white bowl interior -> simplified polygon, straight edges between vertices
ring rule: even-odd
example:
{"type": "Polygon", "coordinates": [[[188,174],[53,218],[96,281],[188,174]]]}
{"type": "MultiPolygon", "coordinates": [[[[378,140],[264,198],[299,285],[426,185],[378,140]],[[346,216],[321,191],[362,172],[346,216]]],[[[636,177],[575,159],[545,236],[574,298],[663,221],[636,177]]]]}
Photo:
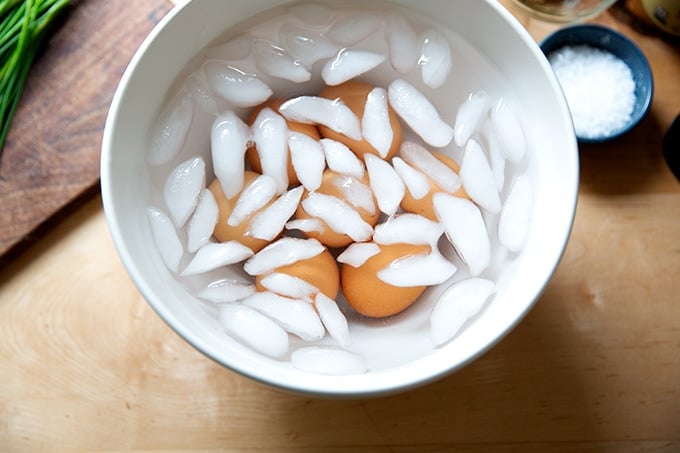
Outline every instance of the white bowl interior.
{"type": "Polygon", "coordinates": [[[372,395],[402,390],[431,381],[459,368],[480,355],[512,329],[533,305],[554,271],[566,245],[574,215],[578,185],[577,147],[568,110],[556,80],[541,51],[521,25],[495,1],[463,0],[452,2],[445,0],[422,1],[412,7],[407,0],[393,0],[417,10],[462,37],[506,77],[517,100],[529,145],[527,174],[534,188],[534,214],[527,244],[510,268],[503,272],[493,302],[455,340],[440,348],[423,345],[428,341],[427,331],[414,328],[414,323],[427,314],[423,308],[410,319],[403,317],[394,323],[354,332],[354,342],[361,342],[362,335],[380,337],[373,344],[375,360],[368,374],[338,377],[311,374],[297,370],[288,364],[261,356],[226,335],[213,314],[183,288],[164,266],[154,246],[145,212],[151,188],[145,161],[148,132],[180,73],[204,47],[245,18],[284,2],[276,0],[252,0],[248,2],[225,2],[218,0],[200,0],[175,10],[165,17],[139,49],[124,75],[114,98],[104,134],[101,173],[102,195],[108,222],[116,247],[129,274],[147,301],[166,322],[192,345],[221,364],[252,378],[285,389],[321,395],[372,395]],[[399,357],[391,367],[390,355],[399,357]],[[383,363],[377,357],[388,356],[383,363]]]}

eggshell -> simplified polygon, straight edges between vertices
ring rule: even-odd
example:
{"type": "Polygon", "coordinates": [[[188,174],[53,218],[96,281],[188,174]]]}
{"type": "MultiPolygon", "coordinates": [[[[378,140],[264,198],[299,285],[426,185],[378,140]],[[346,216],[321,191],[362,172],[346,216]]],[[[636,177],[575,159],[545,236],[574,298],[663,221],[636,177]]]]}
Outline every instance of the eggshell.
{"type": "MultiPolygon", "coordinates": [[[[213,232],[214,237],[221,242],[225,242],[231,240],[235,240],[248,247],[255,253],[265,247],[270,242],[265,240],[255,238],[246,234],[249,228],[250,222],[254,214],[247,218],[242,222],[235,226],[230,226],[227,222],[232,212],[240,194],[228,200],[223,192],[219,181],[216,179],[207,187],[213,194],[217,203],[219,211],[217,223],[213,232]]],[[[244,177],[244,188],[260,175],[251,171],[246,171],[244,177]]],[[[277,198],[273,198],[269,205],[277,198]]]]}
{"type": "Polygon", "coordinates": [[[425,290],[426,286],[406,287],[397,287],[384,282],[378,278],[377,273],[388,266],[395,260],[409,255],[430,253],[431,248],[427,245],[393,244],[389,245],[379,245],[381,251],[367,260],[360,267],[354,267],[348,264],[343,264],[341,268],[341,285],[343,293],[350,306],[359,313],[369,317],[379,318],[394,315],[408,308],[425,290]]]}
{"type": "MultiPolygon", "coordinates": [[[[328,247],[334,248],[345,247],[354,241],[348,235],[335,232],[328,227],[325,222],[321,221],[324,227],[322,232],[312,231],[305,233],[308,237],[314,238],[328,247]]],[[[341,175],[329,169],[324,171],[321,185],[316,192],[335,196],[342,199],[343,197],[341,191],[333,183],[333,179],[341,175]]],[[[355,208],[363,220],[372,226],[376,225],[380,216],[380,211],[376,208],[374,213],[370,213],[360,208],[355,208]]],[[[312,218],[304,209],[301,202],[295,214],[295,219],[307,219],[312,218]]],[[[368,186],[369,184],[367,173],[361,181],[368,186]]],[[[302,197],[303,201],[310,194],[306,189],[302,197]]]]}
{"type": "MultiPolygon", "coordinates": [[[[355,113],[360,120],[362,119],[367,96],[374,87],[368,84],[356,81],[349,81],[339,85],[327,87],[320,91],[320,96],[329,99],[339,99],[351,110],[355,113]]],[[[353,152],[363,159],[364,153],[370,153],[380,156],[379,152],[364,139],[360,141],[354,140],[327,127],[319,125],[319,130],[322,136],[326,138],[330,138],[341,142],[348,146],[353,152]]],[[[403,133],[401,125],[396,114],[390,106],[389,111],[390,124],[393,132],[393,139],[388,154],[385,158],[387,161],[397,154],[402,141],[403,133]]]]}
{"type": "MultiPolygon", "coordinates": [[[[408,189],[400,204],[401,208],[405,211],[422,215],[431,220],[438,221],[433,206],[432,196],[438,192],[444,191],[434,183],[435,182],[425,175],[430,184],[430,190],[423,198],[417,199],[413,198],[408,189]]],[[[459,174],[459,166],[454,159],[446,155],[439,153],[434,153],[435,157],[445,164],[455,172],[459,174]]],[[[470,198],[462,187],[452,195],[464,198],[470,198]]]]}
{"type": "MultiPolygon", "coordinates": [[[[311,258],[303,260],[287,265],[276,268],[274,272],[284,273],[302,280],[317,288],[321,293],[334,300],[338,295],[340,283],[339,270],[335,259],[327,249],[325,251],[311,258]]],[[[256,288],[260,291],[267,291],[262,285],[261,280],[267,274],[256,276],[256,288]]]]}
{"type": "MultiPolygon", "coordinates": [[[[321,138],[319,131],[315,125],[302,123],[286,120],[287,125],[290,132],[295,132],[304,133],[317,141],[321,138]]],[[[247,122],[248,126],[252,126],[257,116],[262,109],[268,107],[278,113],[280,107],[287,99],[272,99],[255,107],[249,116],[247,122]]],[[[260,159],[255,146],[250,146],[247,150],[245,156],[248,163],[253,172],[262,173],[262,169],[260,159]]],[[[300,183],[289,156],[287,168],[289,187],[298,186],[300,183]]]]}

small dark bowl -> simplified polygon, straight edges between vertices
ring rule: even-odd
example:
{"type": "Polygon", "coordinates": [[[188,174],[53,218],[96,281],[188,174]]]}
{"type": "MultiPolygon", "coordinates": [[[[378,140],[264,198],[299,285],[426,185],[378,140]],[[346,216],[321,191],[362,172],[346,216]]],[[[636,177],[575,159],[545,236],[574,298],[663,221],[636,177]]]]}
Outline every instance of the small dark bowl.
{"type": "Polygon", "coordinates": [[[586,45],[608,51],[626,63],[631,70],[635,85],[635,103],[630,122],[625,126],[609,135],[593,138],[577,137],[580,143],[598,143],[608,141],[623,135],[637,125],[650,109],[653,92],[653,79],[651,69],[647,59],[639,47],[624,35],[604,26],[589,24],[584,24],[567,27],[559,30],[546,37],[539,45],[546,56],[564,46],[586,45]]]}

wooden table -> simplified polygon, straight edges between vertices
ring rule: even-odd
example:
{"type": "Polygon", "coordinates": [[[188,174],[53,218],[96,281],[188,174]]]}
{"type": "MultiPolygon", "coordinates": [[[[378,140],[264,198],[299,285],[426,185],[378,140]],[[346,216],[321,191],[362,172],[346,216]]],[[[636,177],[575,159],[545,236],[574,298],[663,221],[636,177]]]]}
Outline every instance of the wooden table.
{"type": "MultiPolygon", "coordinates": [[[[657,37],[637,33],[610,13],[596,19],[633,37],[651,60],[656,89],[651,112],[639,127],[620,140],[604,145],[582,147],[580,197],[573,233],[564,258],[543,296],[525,320],[494,349],[458,373],[423,388],[390,397],[348,401],[312,399],[270,389],[224,369],[191,348],[160,320],[137,292],[120,263],[110,239],[98,195],[93,197],[0,272],[0,451],[242,450],[315,451],[325,447],[333,451],[367,451],[582,452],[680,451],[680,187],[666,166],[661,153],[661,137],[680,110],[680,50],[657,37]]],[[[556,27],[522,18],[523,23],[538,40],[556,27]]]]}

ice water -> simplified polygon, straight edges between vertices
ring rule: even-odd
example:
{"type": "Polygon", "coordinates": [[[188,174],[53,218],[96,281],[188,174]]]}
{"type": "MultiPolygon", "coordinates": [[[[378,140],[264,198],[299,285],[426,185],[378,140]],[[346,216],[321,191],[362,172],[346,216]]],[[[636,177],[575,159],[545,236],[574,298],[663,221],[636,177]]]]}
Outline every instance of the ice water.
{"type": "MultiPolygon", "coordinates": [[[[469,137],[481,149],[496,174],[497,190],[493,195],[504,202],[515,177],[532,178],[527,166],[528,153],[519,161],[504,160],[499,152],[492,153],[490,148],[494,148],[490,109],[499,103],[513,106],[518,113],[521,105],[505,77],[493,64],[462,37],[428,18],[398,6],[360,7],[335,7],[303,2],[275,8],[254,17],[227,31],[204,50],[185,68],[168,94],[165,107],[156,130],[150,134],[150,150],[161,136],[179,149],[168,158],[154,154],[148,166],[153,188],[147,204],[165,209],[163,188],[169,175],[182,162],[198,157],[203,158],[208,185],[215,175],[210,148],[211,127],[218,113],[232,112],[245,121],[258,97],[264,94],[262,86],[249,82],[252,75],[270,89],[275,98],[315,95],[324,87],[323,72],[329,61],[346,49],[385,57],[374,67],[355,79],[385,89],[397,78],[406,81],[427,97],[441,117],[452,128],[461,129],[462,120],[457,118],[463,105],[474,103],[470,111],[479,108],[485,109],[462,134],[466,135],[463,144],[453,140],[442,148],[427,147],[446,154],[462,164],[469,137]],[[214,88],[215,71],[225,67],[231,68],[226,77],[241,77],[247,82],[238,99],[225,100],[214,88]],[[443,43],[449,46],[450,69],[446,76],[428,68],[422,57],[423,39],[432,45],[428,52],[436,53],[443,43]],[[177,139],[173,134],[182,134],[190,119],[190,127],[181,147],[176,145],[177,139]]],[[[440,243],[441,252],[458,270],[446,283],[427,289],[415,304],[403,312],[386,319],[373,319],[355,314],[340,295],[336,304],[347,319],[352,340],[346,350],[362,358],[372,371],[392,367],[424,355],[438,347],[430,340],[429,316],[439,297],[451,284],[471,277],[470,270],[452,246],[442,239],[440,243]],[[411,335],[410,347],[396,351],[391,348],[389,339],[397,335],[411,335]]],[[[232,285],[236,293],[250,294],[252,279],[243,269],[242,264],[234,264],[197,275],[175,276],[211,313],[217,313],[213,304],[198,296],[220,285],[232,285]]],[[[500,208],[491,211],[481,210],[487,229],[491,252],[490,265],[474,276],[493,281],[516,260],[518,251],[508,252],[498,240],[497,226],[500,208]]],[[[290,349],[281,354],[277,345],[266,346],[278,351],[275,360],[287,361],[297,349],[312,346],[338,347],[330,334],[312,344],[294,335],[289,335],[290,349]]],[[[402,121],[404,140],[427,144],[402,121]]],[[[184,269],[193,257],[193,253],[184,252],[179,269],[184,269]]],[[[186,251],[187,231],[178,227],[177,234],[186,251]]],[[[532,146],[529,139],[523,146],[532,146]]]]}

